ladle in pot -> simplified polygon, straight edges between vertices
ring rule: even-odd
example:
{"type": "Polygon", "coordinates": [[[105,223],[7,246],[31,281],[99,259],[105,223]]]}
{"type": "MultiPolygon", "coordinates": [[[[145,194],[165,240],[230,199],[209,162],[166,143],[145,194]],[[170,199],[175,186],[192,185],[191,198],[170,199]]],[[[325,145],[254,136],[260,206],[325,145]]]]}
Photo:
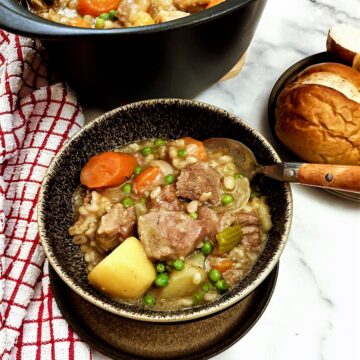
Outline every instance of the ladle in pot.
{"type": "Polygon", "coordinates": [[[261,174],[277,180],[297,183],[305,185],[360,193],[360,166],[335,165],[323,164],[314,164],[291,162],[284,162],[271,165],[262,165],[258,164],[254,155],[250,149],[242,143],[233,139],[223,138],[211,138],[204,141],[205,146],[209,149],[221,149],[233,157],[236,165],[241,170],[242,174],[251,180],[256,174],[261,174]]]}

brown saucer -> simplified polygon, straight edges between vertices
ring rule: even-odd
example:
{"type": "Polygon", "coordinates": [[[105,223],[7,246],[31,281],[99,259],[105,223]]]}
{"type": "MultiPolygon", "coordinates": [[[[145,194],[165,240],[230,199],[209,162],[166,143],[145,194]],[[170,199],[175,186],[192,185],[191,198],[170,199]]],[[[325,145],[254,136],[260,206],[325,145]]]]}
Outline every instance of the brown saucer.
{"type": "Polygon", "coordinates": [[[277,265],[267,278],[249,295],[240,302],[228,309],[216,315],[198,320],[174,324],[157,324],[141,322],[121,317],[105,311],[89,303],[70,289],[59,277],[50,266],[50,279],[54,296],[58,306],[64,317],[78,335],[94,349],[114,359],[182,359],[186,360],[207,359],[220,353],[228,348],[240,339],[248,332],[261,316],[270,300],[276,283],[279,265],[277,265]]]}

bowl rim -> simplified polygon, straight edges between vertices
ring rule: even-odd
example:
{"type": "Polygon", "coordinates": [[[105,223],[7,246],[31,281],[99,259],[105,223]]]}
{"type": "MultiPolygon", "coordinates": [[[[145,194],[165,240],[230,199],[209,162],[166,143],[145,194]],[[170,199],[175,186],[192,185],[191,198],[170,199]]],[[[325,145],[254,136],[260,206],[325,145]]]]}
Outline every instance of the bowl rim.
{"type": "Polygon", "coordinates": [[[22,35],[28,35],[42,39],[50,39],[86,37],[90,37],[94,38],[106,36],[110,37],[117,36],[126,36],[126,34],[143,34],[163,32],[174,30],[180,28],[190,27],[211,21],[226,15],[253,2],[264,1],[266,5],[267,0],[227,0],[209,9],[206,9],[182,18],[158,24],[116,29],[99,29],[72,27],[67,25],[57,23],[43,18],[30,11],[23,6],[16,0],[3,0],[4,2],[0,4],[0,24],[3,29],[22,35]],[[22,21],[14,21],[14,17],[20,17],[22,21]]]}
{"type": "Polygon", "coordinates": [[[239,302],[253,291],[257,286],[261,284],[274,268],[278,262],[288,240],[292,222],[293,210],[293,200],[290,183],[285,183],[285,194],[287,199],[288,209],[285,225],[285,229],[276,251],[266,265],[260,272],[257,278],[247,286],[241,289],[232,297],[222,302],[220,306],[213,303],[207,304],[207,307],[196,312],[185,314],[169,311],[166,316],[162,311],[161,316],[156,314],[154,310],[150,315],[143,311],[140,313],[135,314],[124,309],[120,309],[113,305],[104,302],[75,284],[71,277],[62,271],[62,266],[58,264],[56,258],[51,256],[51,246],[46,239],[45,224],[42,217],[45,205],[44,194],[47,181],[56,166],[58,160],[71,144],[79,137],[83,136],[87,130],[104,122],[114,114],[118,112],[122,112],[148,104],[150,105],[163,104],[178,104],[180,103],[190,105],[216,112],[221,112],[226,116],[239,123],[251,130],[258,139],[267,146],[278,162],[282,161],[275,150],[263,135],[262,135],[250,125],[237,116],[223,109],[213,105],[198,101],[172,98],[155,99],[144,100],[124,105],[116,108],[99,116],[79,130],[74,136],[67,140],[59,151],[54,157],[44,176],[41,186],[37,210],[37,220],[40,240],[46,256],[50,264],[62,280],[68,286],[79,295],[94,305],[99,307],[114,314],[135,320],[163,323],[170,322],[180,322],[198,319],[211,315],[226,309],[239,302]]]}

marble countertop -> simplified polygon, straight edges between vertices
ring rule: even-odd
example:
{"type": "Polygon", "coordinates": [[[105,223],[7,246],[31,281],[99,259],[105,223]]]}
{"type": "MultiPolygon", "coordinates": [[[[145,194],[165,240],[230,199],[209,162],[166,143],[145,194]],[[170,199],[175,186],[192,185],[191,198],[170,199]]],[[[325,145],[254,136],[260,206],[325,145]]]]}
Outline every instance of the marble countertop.
{"type": "MultiPolygon", "coordinates": [[[[240,341],[214,359],[223,360],[248,359],[275,360],[318,360],[360,359],[360,205],[336,197],[324,191],[293,185],[294,211],[293,224],[288,244],[281,258],[279,276],[273,297],[265,312],[253,329],[240,341]]],[[[344,22],[358,25],[360,21],[360,9],[358,0],[269,0],[248,53],[246,63],[241,73],[236,78],[214,85],[196,98],[229,110],[248,122],[273,142],[268,126],[266,111],[269,94],[276,80],[290,65],[306,56],[325,50],[326,36],[329,27],[336,23],[344,22]]],[[[86,109],[85,113],[92,117],[97,111],[86,109]]],[[[106,359],[102,355],[96,354],[95,359],[106,359]]]]}

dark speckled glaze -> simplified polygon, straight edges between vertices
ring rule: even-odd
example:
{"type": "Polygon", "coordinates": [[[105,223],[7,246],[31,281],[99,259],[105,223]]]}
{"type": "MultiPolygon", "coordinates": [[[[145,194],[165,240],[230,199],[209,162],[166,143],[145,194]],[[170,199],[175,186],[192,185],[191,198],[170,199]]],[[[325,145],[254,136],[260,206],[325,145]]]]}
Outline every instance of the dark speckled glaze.
{"type": "Polygon", "coordinates": [[[168,99],[160,99],[135,103],[118,108],[101,116],[84,128],[64,146],[52,163],[44,180],[39,202],[38,217],[41,240],[47,256],[55,270],[65,282],[77,293],[92,303],[106,310],[120,315],[138,320],[160,322],[189,320],[206,316],[224,309],[238,302],[256,288],[266,277],[277,263],[286,243],[291,224],[292,210],[292,199],[289,185],[266,178],[258,177],[253,180],[268,198],[272,213],[273,226],[265,249],[252,271],[239,285],[216,301],[202,306],[178,311],[159,311],[143,310],[133,306],[116,302],[98,292],[88,284],[83,258],[78,245],[73,245],[67,231],[73,221],[71,201],[72,194],[79,182],[80,170],[90,157],[98,153],[110,150],[136,140],[158,137],[167,138],[176,138],[187,136],[203,140],[212,137],[228,137],[243,141],[255,154],[259,162],[265,165],[280,161],[278,156],[267,141],[251,127],[235,116],[223,110],[210,105],[188,100],[168,99]]]}
{"type": "Polygon", "coordinates": [[[115,315],[91,304],[69,288],[50,267],[49,274],[54,297],[61,312],[65,319],[81,339],[89,344],[91,348],[101,352],[112,359],[133,360],[173,360],[177,359],[186,360],[202,360],[210,358],[223,351],[242,338],[253,327],[265,310],[274,290],[279,266],[276,266],[269,275],[253,292],[233,306],[213,316],[179,323],[146,323],[115,315]]]}

